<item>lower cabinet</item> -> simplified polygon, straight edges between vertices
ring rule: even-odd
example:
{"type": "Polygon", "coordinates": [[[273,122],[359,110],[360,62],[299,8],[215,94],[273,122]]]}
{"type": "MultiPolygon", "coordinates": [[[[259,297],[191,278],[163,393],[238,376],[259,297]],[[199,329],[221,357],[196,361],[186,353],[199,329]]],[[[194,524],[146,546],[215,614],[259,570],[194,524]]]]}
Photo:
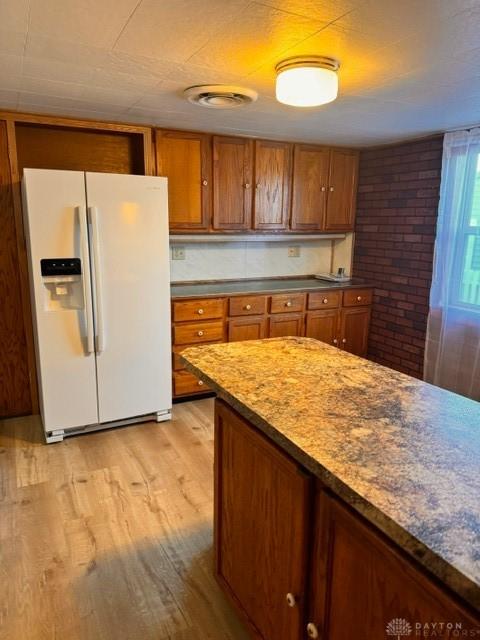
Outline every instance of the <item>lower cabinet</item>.
{"type": "Polygon", "coordinates": [[[340,328],[341,342],[340,346],[347,351],[356,355],[362,356],[367,355],[369,330],[371,311],[369,307],[359,307],[355,308],[346,308],[342,310],[340,317],[340,328]]]}
{"type": "Polygon", "coordinates": [[[337,331],[339,311],[336,308],[331,310],[308,312],[306,316],[306,330],[305,335],[310,338],[313,338],[332,345],[338,343],[337,331]]]}
{"type": "Polygon", "coordinates": [[[261,339],[266,337],[266,321],[264,317],[247,317],[245,318],[237,318],[229,320],[228,325],[228,342],[261,339]]]}
{"type": "Polygon", "coordinates": [[[269,321],[269,337],[272,338],[290,336],[303,336],[304,317],[302,313],[289,313],[280,315],[270,316],[269,321]]]}
{"type": "Polygon", "coordinates": [[[215,457],[215,552],[217,577],[257,639],[270,639],[295,640],[301,637],[304,617],[307,569],[306,561],[309,527],[311,480],[301,467],[285,455],[222,402],[216,401],[215,457]]]}
{"type": "MultiPolygon", "coordinates": [[[[418,624],[450,622],[462,625],[463,637],[472,637],[467,630],[480,628],[480,617],[453,597],[379,531],[328,491],[287,454],[281,450],[257,429],[222,401],[217,400],[215,419],[215,568],[218,581],[247,625],[252,637],[258,640],[304,640],[308,638],[326,640],[383,640],[387,637],[423,635],[416,632],[418,624]],[[386,626],[397,618],[410,624],[411,633],[389,633],[386,626]]],[[[440,637],[456,637],[446,634],[440,637]]]]}

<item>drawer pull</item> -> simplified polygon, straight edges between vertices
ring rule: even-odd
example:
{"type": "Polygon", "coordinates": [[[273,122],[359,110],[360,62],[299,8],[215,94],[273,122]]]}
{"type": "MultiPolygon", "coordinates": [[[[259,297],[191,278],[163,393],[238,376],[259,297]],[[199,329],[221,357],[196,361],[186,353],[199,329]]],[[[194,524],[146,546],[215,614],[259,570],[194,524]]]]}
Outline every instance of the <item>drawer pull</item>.
{"type": "Polygon", "coordinates": [[[292,302],[291,301],[287,301],[285,304],[286,307],[290,307],[292,306],[292,302]]]}
{"type": "Polygon", "coordinates": [[[295,596],[291,593],[287,593],[286,598],[287,603],[289,607],[295,607],[297,603],[296,600],[295,596]]]}
{"type": "Polygon", "coordinates": [[[328,302],[328,298],[324,298],[322,302],[324,303],[322,304],[327,304],[328,302]]]}
{"type": "Polygon", "coordinates": [[[325,192],[326,191],[326,187],[324,186],[322,186],[321,189],[322,192],[325,192]]]}
{"type": "Polygon", "coordinates": [[[245,189],[249,189],[250,187],[250,183],[245,183],[244,186],[245,189]]]}
{"type": "Polygon", "coordinates": [[[318,629],[314,623],[308,623],[307,628],[307,634],[309,638],[314,639],[314,640],[319,638],[319,634],[318,629]]]}
{"type": "Polygon", "coordinates": [[[199,308],[197,311],[197,312],[199,315],[203,315],[204,314],[204,310],[203,308],[199,308]]]}
{"type": "Polygon", "coordinates": [[[333,339],[333,344],[336,344],[334,345],[338,344],[338,339],[334,338],[336,339],[333,339]]]}
{"type": "Polygon", "coordinates": [[[334,187],[332,186],[330,186],[329,189],[330,192],[333,192],[334,191],[334,187]]]}
{"type": "Polygon", "coordinates": [[[205,383],[201,380],[198,380],[198,386],[203,386],[204,384],[205,383]]]}
{"type": "Polygon", "coordinates": [[[358,295],[360,296],[356,296],[358,297],[356,298],[359,303],[362,299],[362,296],[358,295]]]}
{"type": "Polygon", "coordinates": [[[208,184],[208,182],[205,178],[202,182],[202,183],[203,186],[207,186],[208,184]]]}
{"type": "Polygon", "coordinates": [[[200,330],[197,333],[198,336],[201,337],[204,335],[204,331],[200,330]]]}
{"type": "Polygon", "coordinates": [[[347,341],[346,338],[343,338],[342,341],[343,344],[346,344],[347,341]]]}
{"type": "Polygon", "coordinates": [[[261,184],[259,182],[258,184],[257,182],[256,187],[257,190],[261,188],[261,184]]]}
{"type": "Polygon", "coordinates": [[[246,304],[244,307],[245,310],[251,310],[251,304],[246,304]]]}

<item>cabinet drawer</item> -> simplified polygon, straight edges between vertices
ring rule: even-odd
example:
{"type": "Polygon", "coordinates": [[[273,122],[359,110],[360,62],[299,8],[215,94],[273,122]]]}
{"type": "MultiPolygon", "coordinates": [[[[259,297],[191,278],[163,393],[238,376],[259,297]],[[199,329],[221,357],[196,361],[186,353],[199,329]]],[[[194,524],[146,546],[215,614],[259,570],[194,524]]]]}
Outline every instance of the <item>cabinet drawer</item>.
{"type": "Polygon", "coordinates": [[[222,341],[224,336],[224,325],[223,321],[214,321],[210,322],[205,322],[189,323],[174,325],[173,332],[173,341],[175,345],[180,345],[193,344],[216,341],[222,341]]]}
{"type": "MultiPolygon", "coordinates": [[[[180,357],[181,352],[188,348],[192,346],[197,346],[190,344],[181,344],[183,345],[173,347],[172,352],[172,366],[174,371],[179,371],[185,369],[185,365],[181,362],[180,357]]],[[[220,340],[216,342],[221,342],[220,340]]]]}
{"type": "Polygon", "coordinates": [[[308,297],[308,309],[311,310],[323,309],[338,308],[341,302],[341,291],[324,291],[320,292],[310,293],[308,297]]]}
{"type": "Polygon", "coordinates": [[[224,299],[198,299],[186,301],[173,301],[173,321],[178,322],[222,318],[224,314],[224,299]]]}
{"type": "Polygon", "coordinates": [[[344,291],[343,302],[344,306],[360,306],[369,305],[372,303],[373,291],[370,289],[357,289],[353,290],[348,290],[344,291]]]}
{"type": "Polygon", "coordinates": [[[270,312],[273,314],[277,313],[300,312],[304,311],[306,294],[302,293],[300,294],[289,294],[275,295],[271,297],[270,312]]]}
{"type": "Polygon", "coordinates": [[[229,299],[229,315],[232,316],[255,315],[260,315],[266,313],[266,303],[267,299],[266,296],[242,296],[240,297],[233,297],[229,299]]]}
{"type": "Polygon", "coordinates": [[[187,395],[197,393],[204,393],[210,390],[210,389],[205,383],[189,372],[185,371],[174,372],[173,381],[174,396],[187,395]]]}

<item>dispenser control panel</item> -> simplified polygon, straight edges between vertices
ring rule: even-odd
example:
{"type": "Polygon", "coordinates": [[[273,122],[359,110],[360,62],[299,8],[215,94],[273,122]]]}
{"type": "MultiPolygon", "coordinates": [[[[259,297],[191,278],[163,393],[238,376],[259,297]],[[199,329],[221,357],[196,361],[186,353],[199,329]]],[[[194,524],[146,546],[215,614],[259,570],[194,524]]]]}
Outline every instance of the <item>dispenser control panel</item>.
{"type": "Polygon", "coordinates": [[[56,276],[62,276],[81,275],[81,260],[78,258],[53,258],[51,259],[41,259],[41,273],[43,277],[56,276]]]}

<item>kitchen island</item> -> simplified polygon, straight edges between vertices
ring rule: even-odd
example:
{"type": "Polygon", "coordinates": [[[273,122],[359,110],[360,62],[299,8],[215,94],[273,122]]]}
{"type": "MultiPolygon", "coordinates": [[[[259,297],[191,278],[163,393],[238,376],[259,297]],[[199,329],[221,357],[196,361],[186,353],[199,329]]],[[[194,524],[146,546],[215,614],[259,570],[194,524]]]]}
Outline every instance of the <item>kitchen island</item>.
{"type": "Polygon", "coordinates": [[[307,338],[282,338],[189,348],[181,354],[188,369],[216,391],[215,496],[215,550],[217,578],[245,620],[254,638],[291,640],[305,637],[341,640],[352,638],[367,640],[410,635],[425,636],[436,622],[437,637],[461,637],[452,631],[469,631],[468,637],[480,637],[480,404],[307,338]]]}

